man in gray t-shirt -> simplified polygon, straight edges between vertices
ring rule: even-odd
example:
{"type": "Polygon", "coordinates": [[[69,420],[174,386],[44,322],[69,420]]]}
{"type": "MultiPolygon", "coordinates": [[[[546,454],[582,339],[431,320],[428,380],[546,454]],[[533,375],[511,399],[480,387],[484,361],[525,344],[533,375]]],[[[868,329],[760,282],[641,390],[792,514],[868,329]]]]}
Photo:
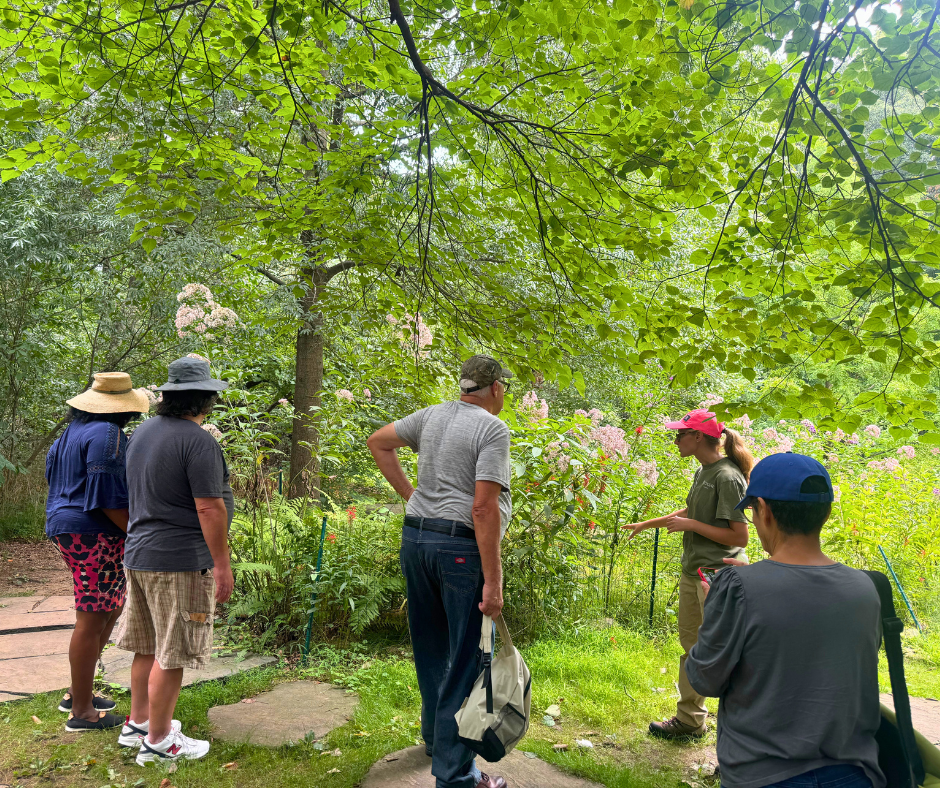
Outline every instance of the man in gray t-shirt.
{"type": "Polygon", "coordinates": [[[754,525],[763,547],[772,558],[749,566],[736,566],[718,571],[706,597],[703,624],[685,665],[688,681],[699,694],[719,697],[717,753],[723,788],[789,788],[796,785],[838,785],[842,788],[882,788],[885,780],[878,766],[878,747],[874,736],[879,728],[878,653],[881,635],[880,601],[873,582],[863,573],[830,560],[820,549],[820,531],[831,510],[832,486],[826,469],[812,457],[782,452],[765,458],[753,468],[744,500],[736,508],[753,508],[754,525]]]}
{"type": "Polygon", "coordinates": [[[379,429],[367,443],[383,475],[407,503],[400,558],[407,585],[409,625],[422,701],[422,732],[438,788],[506,788],[504,778],[482,774],[474,763],[473,752],[459,741],[455,716],[479,674],[478,649],[483,615],[498,617],[503,605],[500,542],[511,517],[509,429],[498,417],[511,373],[492,357],[480,355],[467,359],[460,372],[461,399],[426,408],[379,429]],[[415,489],[402,470],[395,450],[406,446],[418,453],[418,483],[415,489]]]}
{"type": "Polygon", "coordinates": [[[130,439],[126,458],[130,516],[125,554],[128,595],[116,638],[118,646],[135,654],[131,674],[131,710],[118,742],[124,747],[138,747],[137,765],[203,758],[211,743],[186,737],[172,717],[186,668],[206,668],[212,651],[214,606],[229,599],[234,585],[228,546],[228,530],[235,507],[221,446],[201,426],[227,383],[213,379],[206,359],[186,357],[171,362],[156,415],[139,426],[130,439]]]}

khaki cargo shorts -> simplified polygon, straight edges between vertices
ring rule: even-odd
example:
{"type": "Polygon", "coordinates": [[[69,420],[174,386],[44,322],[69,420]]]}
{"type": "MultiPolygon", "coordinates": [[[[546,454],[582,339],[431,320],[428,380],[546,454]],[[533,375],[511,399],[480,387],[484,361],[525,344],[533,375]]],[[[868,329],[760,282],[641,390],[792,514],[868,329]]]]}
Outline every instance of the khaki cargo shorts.
{"type": "Polygon", "coordinates": [[[154,654],[157,662],[164,669],[186,668],[201,669],[208,665],[212,647],[215,600],[215,583],[211,570],[187,572],[162,572],[125,569],[127,580],[127,601],[119,622],[115,641],[118,647],[138,654],[154,654]]]}

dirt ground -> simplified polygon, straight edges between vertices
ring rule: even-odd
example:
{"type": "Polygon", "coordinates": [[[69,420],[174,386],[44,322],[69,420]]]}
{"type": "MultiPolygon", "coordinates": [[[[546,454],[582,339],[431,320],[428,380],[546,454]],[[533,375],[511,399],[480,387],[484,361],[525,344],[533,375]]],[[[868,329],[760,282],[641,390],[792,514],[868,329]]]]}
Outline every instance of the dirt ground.
{"type": "Polygon", "coordinates": [[[11,596],[38,596],[71,595],[73,591],[71,575],[54,545],[47,540],[39,543],[14,541],[0,543],[0,597],[11,596]]]}

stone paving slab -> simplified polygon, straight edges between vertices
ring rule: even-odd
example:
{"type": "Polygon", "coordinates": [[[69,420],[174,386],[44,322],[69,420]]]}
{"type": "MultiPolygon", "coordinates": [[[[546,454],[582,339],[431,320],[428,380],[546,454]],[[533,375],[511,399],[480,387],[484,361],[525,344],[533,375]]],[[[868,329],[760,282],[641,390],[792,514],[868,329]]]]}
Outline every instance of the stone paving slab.
{"type": "Polygon", "coordinates": [[[7,630],[36,628],[53,626],[64,627],[75,623],[74,597],[48,597],[44,598],[28,597],[0,597],[0,633],[7,630]]]}
{"type": "MultiPolygon", "coordinates": [[[[572,776],[537,758],[527,758],[518,749],[496,764],[488,764],[478,757],[477,765],[483,772],[504,776],[511,788],[603,788],[597,783],[572,776]]],[[[377,762],[370,770],[359,788],[433,788],[434,780],[430,772],[431,760],[425,754],[423,745],[396,752],[377,762]]]]}
{"type": "Polygon", "coordinates": [[[44,656],[66,653],[67,655],[72,632],[71,630],[53,630],[49,631],[28,632],[12,635],[6,635],[0,636],[0,660],[19,660],[27,657],[44,656]]]}
{"type": "Polygon", "coordinates": [[[20,699],[26,694],[34,694],[67,689],[70,683],[70,668],[67,650],[71,631],[57,632],[66,636],[65,650],[61,653],[0,661],[0,702],[20,699]]]}
{"type": "MultiPolygon", "coordinates": [[[[935,745],[940,745],[940,701],[930,698],[923,698],[911,697],[910,701],[913,725],[922,735],[935,745]]],[[[881,702],[890,708],[894,708],[892,694],[881,694],[881,702]]]]}
{"type": "Polygon", "coordinates": [[[358,703],[358,696],[328,684],[312,681],[300,681],[279,684],[272,691],[263,693],[250,700],[212,708],[207,712],[214,738],[231,742],[270,746],[276,746],[302,741],[306,737],[321,739],[334,729],[343,725],[351,719],[358,703]]]}
{"type": "Polygon", "coordinates": [[[58,611],[71,611],[74,615],[75,609],[75,601],[74,596],[50,596],[42,599],[31,609],[35,613],[40,613],[58,611]]]}
{"type": "MultiPolygon", "coordinates": [[[[276,662],[276,657],[251,655],[239,662],[236,656],[217,657],[213,655],[207,668],[200,670],[184,669],[182,686],[188,686],[200,682],[218,679],[251,669],[276,662]]],[[[134,654],[112,646],[103,651],[102,660],[105,668],[103,680],[116,683],[126,689],[130,689],[130,673],[134,654]]]]}

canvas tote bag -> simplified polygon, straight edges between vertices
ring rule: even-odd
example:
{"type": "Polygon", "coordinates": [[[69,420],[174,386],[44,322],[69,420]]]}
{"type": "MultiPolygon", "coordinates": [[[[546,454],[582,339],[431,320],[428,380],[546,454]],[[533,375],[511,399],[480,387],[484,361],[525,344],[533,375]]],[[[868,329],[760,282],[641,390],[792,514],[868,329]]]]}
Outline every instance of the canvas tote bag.
{"type": "Polygon", "coordinates": [[[490,763],[498,761],[511,751],[523,737],[529,727],[531,704],[531,679],[529,670],[521,656],[514,646],[502,615],[493,620],[488,616],[483,616],[481,643],[483,670],[455,717],[458,724],[459,739],[462,743],[490,763]],[[502,644],[497,655],[493,657],[493,624],[499,632],[502,644]]]}

